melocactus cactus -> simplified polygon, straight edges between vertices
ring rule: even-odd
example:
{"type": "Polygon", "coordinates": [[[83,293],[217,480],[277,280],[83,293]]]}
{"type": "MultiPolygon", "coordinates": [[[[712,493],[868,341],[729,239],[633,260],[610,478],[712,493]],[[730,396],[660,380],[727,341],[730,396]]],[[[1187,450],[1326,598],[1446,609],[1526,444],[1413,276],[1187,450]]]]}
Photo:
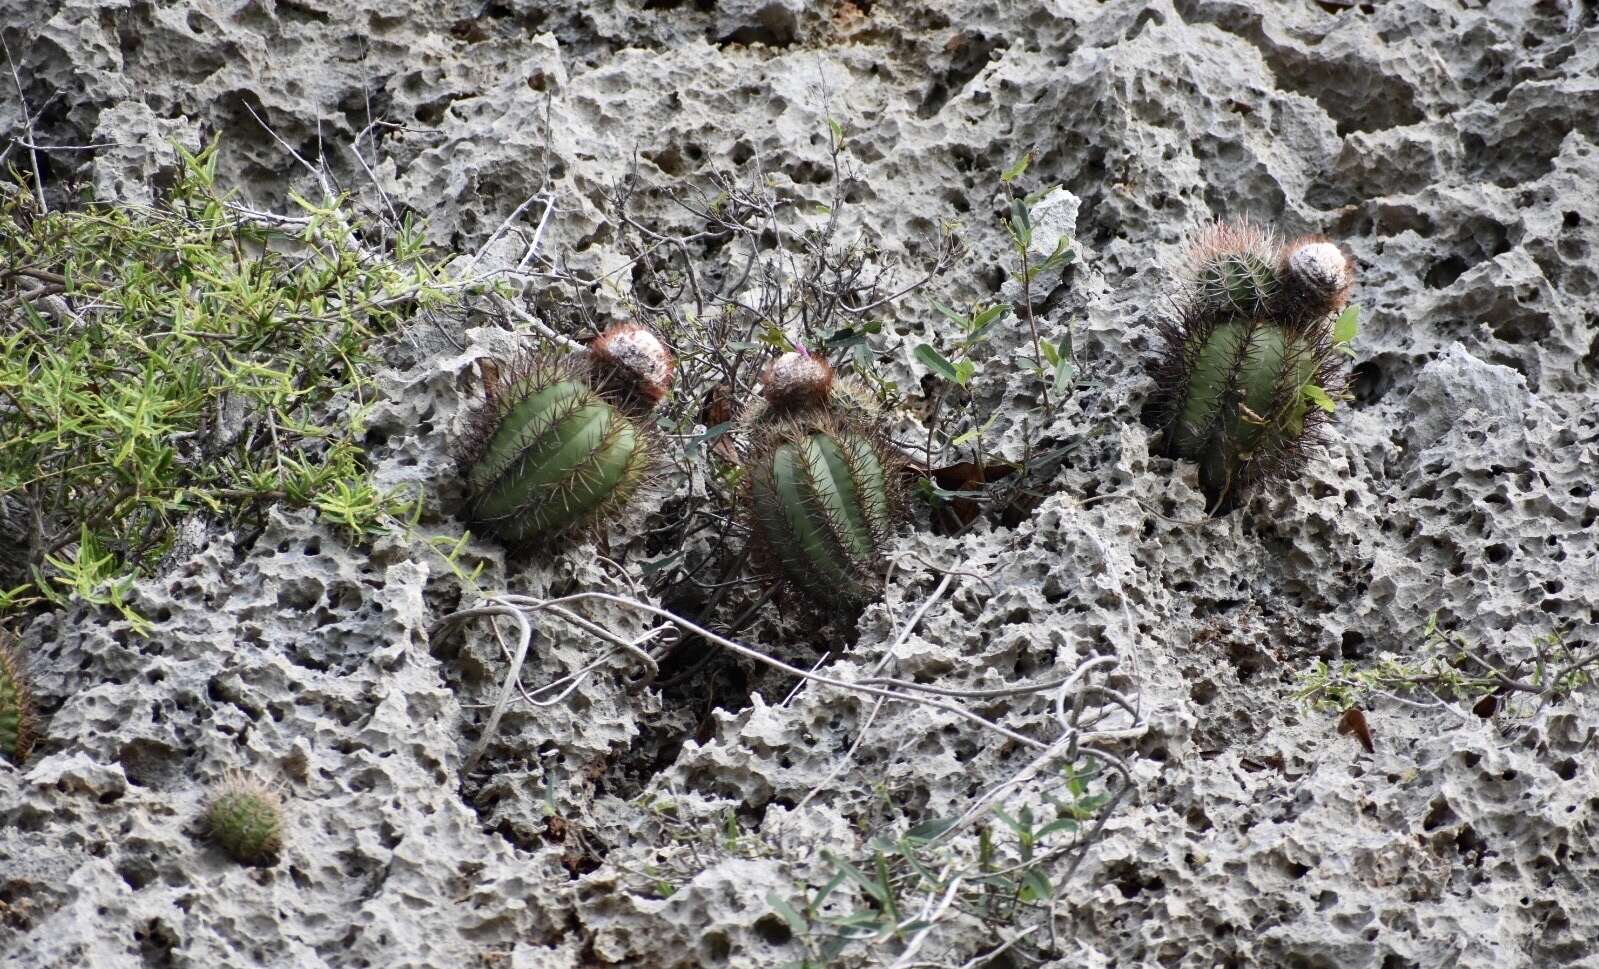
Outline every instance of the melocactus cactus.
{"type": "Polygon", "coordinates": [[[1207,227],[1192,243],[1186,290],[1174,318],[1163,327],[1164,350],[1155,367],[1158,388],[1157,413],[1168,455],[1198,462],[1201,488],[1214,512],[1230,510],[1258,483],[1296,474],[1334,396],[1343,388],[1344,374],[1333,332],[1333,317],[1346,305],[1353,278],[1353,264],[1336,245],[1312,236],[1280,245],[1269,232],[1244,221],[1207,227]]]}
{"type": "Polygon", "coordinates": [[[465,516],[473,523],[516,545],[551,538],[602,522],[624,508],[647,477],[656,445],[644,417],[669,393],[674,367],[673,356],[649,330],[635,325],[619,325],[598,336],[584,353],[560,360],[534,359],[526,362],[499,387],[480,419],[477,445],[465,472],[470,494],[465,516]]]}
{"type": "Polygon", "coordinates": [[[24,665],[5,632],[0,632],[0,752],[15,764],[21,765],[26,758],[33,740],[33,703],[24,665]]]}
{"type": "Polygon", "coordinates": [[[251,777],[232,771],[215,789],[205,815],[206,835],[236,861],[242,864],[258,865],[273,862],[282,845],[283,809],[281,798],[271,787],[251,777]]]}
{"type": "Polygon", "coordinates": [[[745,486],[747,517],[758,553],[788,584],[818,606],[846,610],[858,609],[876,595],[894,508],[896,464],[871,424],[835,401],[836,386],[831,368],[821,359],[800,351],[783,354],[770,364],[763,375],[763,401],[751,410],[745,486]]]}

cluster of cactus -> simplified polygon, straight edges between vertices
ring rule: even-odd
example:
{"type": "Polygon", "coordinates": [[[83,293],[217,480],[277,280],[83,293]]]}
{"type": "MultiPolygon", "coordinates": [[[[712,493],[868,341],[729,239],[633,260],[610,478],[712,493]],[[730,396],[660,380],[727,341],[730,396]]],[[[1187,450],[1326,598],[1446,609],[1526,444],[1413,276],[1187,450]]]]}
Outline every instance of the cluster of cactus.
{"type": "Polygon", "coordinates": [[[869,418],[850,402],[851,395],[823,360],[802,350],[781,355],[768,366],[763,376],[763,397],[744,418],[749,437],[744,458],[746,517],[757,552],[789,586],[820,607],[847,611],[857,609],[876,595],[884,552],[896,502],[895,463],[869,418]]]}
{"type": "Polygon", "coordinates": [[[238,863],[252,865],[268,864],[275,860],[282,845],[283,809],[281,798],[271,787],[249,776],[231,771],[213,791],[204,819],[207,836],[238,863]]]}
{"type": "MultiPolygon", "coordinates": [[[[492,391],[490,406],[481,415],[464,471],[470,495],[464,514],[474,525],[515,546],[542,542],[613,519],[637,493],[655,460],[659,443],[644,419],[669,394],[675,359],[650,331],[634,324],[609,328],[580,355],[555,360],[539,357],[522,363],[492,391]]],[[[845,609],[857,607],[874,596],[895,497],[894,464],[878,438],[866,394],[835,378],[827,362],[802,350],[781,355],[763,371],[763,396],[742,415],[747,441],[743,457],[745,514],[758,555],[790,586],[818,605],[845,609]]]]}
{"type": "Polygon", "coordinates": [[[1204,230],[1192,243],[1188,280],[1176,314],[1163,328],[1164,349],[1155,366],[1158,416],[1168,456],[1197,462],[1201,487],[1213,512],[1230,511],[1258,484],[1296,475],[1333,398],[1341,391],[1345,379],[1332,319],[1347,303],[1354,267],[1338,246],[1318,237],[1303,237],[1281,245],[1268,231],[1247,222],[1218,223],[1204,230]]]}
{"type": "Polygon", "coordinates": [[[13,763],[20,765],[26,759],[33,740],[33,704],[25,667],[7,634],[0,630],[0,752],[13,763]]]}
{"type": "Polygon", "coordinates": [[[558,360],[535,358],[522,362],[493,393],[490,406],[482,416],[465,472],[470,493],[465,515],[473,524],[516,546],[545,541],[603,522],[625,508],[648,476],[657,448],[656,439],[644,418],[670,391],[675,359],[649,330],[635,325],[618,325],[595,339],[584,354],[558,360]]]}

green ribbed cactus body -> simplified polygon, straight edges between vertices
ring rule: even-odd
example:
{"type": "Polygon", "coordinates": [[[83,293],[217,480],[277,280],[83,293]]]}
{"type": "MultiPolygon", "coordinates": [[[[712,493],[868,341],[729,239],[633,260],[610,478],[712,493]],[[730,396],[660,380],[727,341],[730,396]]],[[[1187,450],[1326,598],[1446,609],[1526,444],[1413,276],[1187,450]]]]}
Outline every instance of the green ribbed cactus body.
{"type": "Polygon", "coordinates": [[[752,529],[766,557],[792,586],[817,604],[839,607],[857,607],[876,595],[879,563],[883,554],[891,512],[889,472],[878,445],[871,437],[848,429],[792,426],[774,430],[749,464],[749,490],[752,529]]]}
{"type": "Polygon", "coordinates": [[[472,495],[467,517],[507,541],[522,542],[552,536],[588,525],[623,506],[641,484],[648,465],[646,433],[641,426],[575,376],[558,379],[530,379],[515,387],[467,476],[472,495]]]}
{"type": "Polygon", "coordinates": [[[1314,379],[1323,355],[1313,334],[1289,330],[1258,320],[1235,318],[1192,336],[1187,351],[1192,364],[1186,392],[1179,405],[1178,419],[1169,430],[1171,454],[1199,462],[1202,488],[1215,501],[1252,478],[1251,461],[1266,460],[1293,447],[1304,433],[1307,400],[1301,390],[1314,379]]]}
{"type": "Polygon", "coordinates": [[[22,663],[6,642],[4,633],[0,633],[0,753],[16,764],[21,764],[28,754],[32,739],[32,702],[22,663]]]}
{"type": "Polygon", "coordinates": [[[1184,289],[1175,314],[1161,324],[1164,345],[1153,363],[1156,391],[1152,415],[1163,432],[1167,455],[1197,462],[1201,489],[1214,513],[1233,509],[1259,483],[1293,477],[1305,461],[1306,447],[1327,421],[1346,382],[1341,358],[1353,336],[1353,322],[1343,337],[1334,335],[1333,317],[1346,305],[1355,270],[1345,252],[1320,237],[1304,236],[1283,245],[1266,229],[1245,220],[1207,226],[1191,243],[1184,289]]]}

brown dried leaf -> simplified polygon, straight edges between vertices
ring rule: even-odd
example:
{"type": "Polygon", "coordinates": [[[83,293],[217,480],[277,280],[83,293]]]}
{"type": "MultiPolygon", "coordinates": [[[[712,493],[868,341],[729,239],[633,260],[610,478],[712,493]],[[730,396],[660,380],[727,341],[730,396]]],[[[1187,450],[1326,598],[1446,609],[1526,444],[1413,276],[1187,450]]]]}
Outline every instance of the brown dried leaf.
{"type": "Polygon", "coordinates": [[[1337,730],[1340,735],[1354,735],[1368,753],[1375,753],[1374,744],[1367,720],[1363,712],[1358,707],[1352,707],[1345,711],[1340,719],[1337,730]]]}
{"type": "Polygon", "coordinates": [[[478,360],[479,369],[484,392],[486,399],[492,402],[497,398],[501,380],[500,366],[497,360],[485,357],[478,360]]]}

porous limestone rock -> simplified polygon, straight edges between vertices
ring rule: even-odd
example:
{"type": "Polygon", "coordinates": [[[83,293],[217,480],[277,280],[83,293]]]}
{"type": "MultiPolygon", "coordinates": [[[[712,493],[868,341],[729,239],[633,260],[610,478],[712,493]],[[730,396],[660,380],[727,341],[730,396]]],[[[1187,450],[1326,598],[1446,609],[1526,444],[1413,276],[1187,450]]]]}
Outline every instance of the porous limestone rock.
{"type": "MultiPolygon", "coordinates": [[[[428,218],[430,239],[474,254],[517,206],[543,190],[558,202],[541,246],[596,276],[625,265],[607,192],[631,176],[642,217],[665,230],[694,226],[664,193],[734,170],[804,204],[831,199],[828,117],[845,133],[849,211],[910,268],[925,264],[944,222],[958,220],[972,255],[934,284],[949,305],[995,300],[1011,269],[998,174],[1028,149],[1027,191],[1058,182],[1081,206],[1069,231],[1088,254],[1036,296],[1045,335],[1074,334],[1088,386],[1038,426],[1038,382],[1006,363],[1032,350],[1026,325],[1001,325],[979,352],[974,401],[997,414],[990,445],[1014,460],[1037,437],[1078,444],[1038,507],[1014,528],[984,521],[957,538],[904,530],[891,550],[900,576],[820,673],[868,677],[937,580],[917,559],[961,573],[892,656],[896,677],[992,690],[1112,655],[1149,728],[1120,747],[1137,781],[1062,896],[1060,966],[1581,967],[1599,950],[1599,777],[1592,692],[1515,720],[1381,701],[1369,709],[1374,755],[1293,699],[1295,680],[1315,661],[1414,655],[1429,616],[1500,656],[1527,656],[1537,636],[1593,644],[1599,624],[1599,27],[1591,6],[1398,0],[1369,4],[1172,0],[557,2],[0,0],[6,34],[40,144],[112,146],[40,153],[48,191],[140,193],[172,173],[167,139],[224,134],[223,178],[257,206],[279,205],[310,177],[285,144],[353,191],[372,185],[428,218]],[[1302,478],[1242,512],[1207,520],[1192,469],[1150,455],[1144,366],[1183,236],[1215,216],[1245,216],[1345,244],[1359,266],[1354,400],[1302,478]]],[[[0,767],[0,962],[26,968],[181,966],[769,967],[800,958],[800,942],[766,902],[830,877],[824,850],[860,859],[873,833],[964,812],[1029,754],[949,713],[761,675],[749,695],[670,700],[618,656],[559,705],[511,709],[474,774],[462,776],[506,664],[486,624],[430,642],[429,627],[471,594],[436,550],[386,537],[357,552],[304,511],[276,510],[261,535],[203,534],[133,595],[151,631],[85,607],[40,616],[19,631],[44,715],[32,760],[0,767]],[[294,807],[280,864],[264,871],[233,866],[198,836],[206,789],[232,767],[278,782],[294,807]]],[[[453,440],[478,397],[476,360],[509,348],[506,333],[420,330],[381,379],[367,444],[380,483],[428,482],[427,528],[453,541],[453,440]]],[[[627,582],[588,545],[530,564],[474,540],[457,563],[484,586],[536,595],[627,582]]],[[[591,661],[596,643],[553,623],[539,628],[525,678],[546,683],[591,661]]],[[[948,326],[916,298],[893,310],[884,330],[907,336],[891,375],[915,389],[911,346],[948,326]]],[[[995,943],[992,928],[958,915],[917,956],[956,966],[995,943]]],[[[997,698],[985,712],[1021,732],[1050,729],[1047,697],[997,698]]],[[[594,618],[636,635],[646,618],[607,605],[594,618]]],[[[622,540],[609,556],[635,572],[645,550],[622,540]]],[[[0,129],[22,131],[17,100],[0,97],[0,129]]],[[[513,263],[522,250],[503,235],[484,265],[513,263]]]]}

